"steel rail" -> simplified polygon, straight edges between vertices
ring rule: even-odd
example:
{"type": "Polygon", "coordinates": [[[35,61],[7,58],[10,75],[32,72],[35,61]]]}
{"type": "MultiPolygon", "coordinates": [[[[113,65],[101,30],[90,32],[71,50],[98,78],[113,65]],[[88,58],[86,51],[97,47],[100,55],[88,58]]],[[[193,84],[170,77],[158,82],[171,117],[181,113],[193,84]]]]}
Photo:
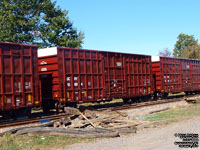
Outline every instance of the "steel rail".
{"type": "Polygon", "coordinates": [[[146,102],[135,104],[129,105],[125,105],[112,108],[109,109],[113,111],[120,110],[132,109],[135,108],[146,107],[154,105],[164,104],[168,103],[172,103],[180,101],[183,101],[183,99],[178,99],[174,100],[162,100],[156,101],[146,102]]]}
{"type": "Polygon", "coordinates": [[[66,114],[57,114],[59,115],[45,116],[46,117],[42,116],[44,117],[31,118],[23,120],[11,121],[9,123],[9,121],[1,123],[0,124],[0,129],[9,127],[18,126],[32,124],[40,123],[43,124],[39,121],[51,120],[49,121],[60,119],[66,116],[66,114]]]}

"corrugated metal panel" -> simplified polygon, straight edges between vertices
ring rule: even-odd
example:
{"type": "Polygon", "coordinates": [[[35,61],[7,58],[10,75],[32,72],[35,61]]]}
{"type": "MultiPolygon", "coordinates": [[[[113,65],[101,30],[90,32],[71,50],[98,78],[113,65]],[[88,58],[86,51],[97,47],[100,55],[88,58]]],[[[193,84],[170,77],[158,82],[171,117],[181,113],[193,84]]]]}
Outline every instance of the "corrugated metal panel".
{"type": "Polygon", "coordinates": [[[158,91],[162,93],[172,93],[181,92],[182,90],[182,78],[181,63],[179,59],[172,58],[166,57],[160,57],[160,61],[158,61],[152,62],[152,70],[155,75],[156,81],[156,91],[158,91]]]}
{"type": "Polygon", "coordinates": [[[191,82],[192,86],[192,89],[196,91],[200,90],[200,60],[191,60],[191,65],[192,79],[192,84],[191,82]]]}
{"type": "Polygon", "coordinates": [[[40,104],[39,99],[39,94],[38,96],[39,91],[38,82],[39,82],[38,78],[37,57],[37,46],[19,44],[13,43],[5,43],[1,42],[0,45],[0,84],[1,82],[0,91],[0,110],[3,111],[11,109],[17,109],[23,107],[28,107],[38,105],[40,104]]]}
{"type": "Polygon", "coordinates": [[[113,53],[107,52],[109,53],[104,53],[105,65],[105,84],[106,94],[110,97],[115,97],[113,98],[122,97],[127,97],[131,98],[136,97],[143,96],[151,94],[152,91],[153,93],[153,88],[151,70],[151,57],[149,56],[139,55],[129,54],[129,55],[121,53],[113,53]]]}
{"type": "Polygon", "coordinates": [[[116,97],[122,97],[126,95],[126,91],[125,74],[125,57],[122,55],[124,54],[116,53],[107,52],[103,53],[104,57],[104,61],[105,65],[104,64],[105,82],[105,88],[106,96],[109,97],[113,98],[116,97]]]}
{"type": "Polygon", "coordinates": [[[186,92],[186,91],[190,91],[194,90],[192,88],[192,82],[191,84],[192,80],[191,72],[192,74],[191,69],[191,60],[187,59],[180,59],[181,66],[182,78],[182,90],[186,92]]]}
{"type": "Polygon", "coordinates": [[[58,60],[62,60],[59,70],[62,70],[62,77],[63,81],[60,82],[63,83],[63,87],[64,93],[63,91],[64,98],[68,101],[75,101],[77,102],[82,101],[86,102],[87,101],[95,101],[99,99],[103,99],[104,95],[103,91],[104,85],[103,80],[104,82],[103,73],[103,65],[102,56],[100,52],[96,51],[87,51],[79,49],[69,49],[59,48],[58,56],[58,60]]]}
{"type": "Polygon", "coordinates": [[[162,93],[168,93],[185,92],[189,92],[196,91],[200,90],[200,86],[199,82],[200,76],[200,61],[198,60],[184,59],[178,58],[160,57],[160,61],[158,61],[152,62],[152,68],[153,72],[156,76],[156,91],[158,91],[162,93]]]}
{"type": "Polygon", "coordinates": [[[152,73],[151,58],[150,56],[138,55],[126,55],[125,58],[126,78],[127,94],[129,97],[142,96],[153,94],[154,88],[152,81],[152,73]]]}
{"type": "Polygon", "coordinates": [[[130,54],[89,50],[78,49],[58,47],[57,50],[57,55],[53,55],[39,58],[39,71],[40,75],[48,74],[52,74],[52,99],[59,99],[60,101],[71,102],[81,102],[96,101],[105,99],[135,97],[149,95],[153,89],[152,79],[151,72],[151,57],[149,56],[130,54]]]}
{"type": "Polygon", "coordinates": [[[95,51],[87,51],[79,49],[57,48],[57,55],[44,57],[39,57],[39,70],[40,74],[48,74],[48,73],[52,74],[53,79],[52,80],[52,99],[58,99],[61,101],[77,102],[81,101],[84,102],[91,101],[95,101],[99,99],[103,99],[104,97],[103,89],[104,85],[103,80],[104,82],[103,75],[103,61],[102,56],[99,52],[95,51]]]}

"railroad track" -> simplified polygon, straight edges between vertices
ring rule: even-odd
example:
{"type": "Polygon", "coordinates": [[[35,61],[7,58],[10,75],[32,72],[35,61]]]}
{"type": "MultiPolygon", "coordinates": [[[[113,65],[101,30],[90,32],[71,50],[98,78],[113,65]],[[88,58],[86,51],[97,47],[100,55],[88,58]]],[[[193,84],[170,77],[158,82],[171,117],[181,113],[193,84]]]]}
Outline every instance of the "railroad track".
{"type": "Polygon", "coordinates": [[[146,102],[135,104],[130,105],[126,105],[115,107],[109,109],[113,111],[121,110],[130,109],[143,107],[155,105],[163,104],[176,102],[181,101],[183,101],[183,99],[174,99],[176,100],[172,99],[174,100],[162,100],[154,101],[146,102]]]}
{"type": "MultiPolygon", "coordinates": [[[[188,98],[200,96],[199,94],[197,95],[191,95],[186,97],[182,97],[170,99],[166,99],[154,101],[150,101],[146,102],[138,103],[130,105],[112,106],[113,107],[102,108],[98,108],[95,110],[101,111],[109,109],[110,110],[114,111],[121,110],[132,109],[137,108],[150,106],[155,105],[170,103],[181,101],[183,101],[188,98]]],[[[26,119],[24,120],[16,121],[4,122],[0,123],[0,129],[3,128],[11,127],[16,126],[20,126],[24,125],[33,124],[44,122],[46,121],[47,122],[54,120],[56,120],[64,117],[67,115],[62,113],[63,114],[56,114],[49,116],[45,116],[33,118],[26,119]]]]}
{"type": "Polygon", "coordinates": [[[199,94],[195,95],[189,95],[184,97],[180,97],[169,99],[165,99],[153,101],[144,102],[132,104],[127,105],[127,104],[125,105],[117,106],[106,108],[100,108],[97,110],[102,111],[108,109],[114,111],[121,110],[132,109],[137,108],[150,106],[155,105],[170,103],[181,101],[183,101],[188,98],[200,96],[199,94]]]}
{"type": "Polygon", "coordinates": [[[12,121],[4,122],[0,123],[0,129],[10,127],[16,126],[20,126],[24,125],[33,124],[45,122],[49,122],[50,121],[59,119],[66,116],[66,114],[58,114],[56,115],[46,116],[34,118],[24,119],[26,120],[12,121]]]}

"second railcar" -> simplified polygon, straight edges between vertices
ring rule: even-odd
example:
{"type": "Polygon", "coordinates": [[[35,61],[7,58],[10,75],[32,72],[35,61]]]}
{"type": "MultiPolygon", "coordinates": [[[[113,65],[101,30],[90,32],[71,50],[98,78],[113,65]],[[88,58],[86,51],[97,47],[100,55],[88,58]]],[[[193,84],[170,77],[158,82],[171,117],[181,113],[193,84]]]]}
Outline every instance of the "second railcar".
{"type": "Polygon", "coordinates": [[[53,107],[54,103],[60,103],[64,104],[86,102],[96,102],[104,100],[111,100],[114,98],[122,98],[126,101],[129,99],[148,96],[153,93],[151,65],[151,56],[121,53],[100,51],[69,48],[57,47],[51,48],[38,50],[39,62],[39,71],[41,83],[41,97],[43,102],[43,106],[48,108],[53,107]]]}
{"type": "Polygon", "coordinates": [[[161,96],[166,96],[170,93],[174,93],[183,92],[187,93],[198,92],[200,91],[200,86],[199,82],[200,76],[200,60],[195,60],[178,58],[164,57],[154,56],[156,57],[152,57],[152,69],[154,77],[155,83],[155,92],[156,92],[161,96]]]}

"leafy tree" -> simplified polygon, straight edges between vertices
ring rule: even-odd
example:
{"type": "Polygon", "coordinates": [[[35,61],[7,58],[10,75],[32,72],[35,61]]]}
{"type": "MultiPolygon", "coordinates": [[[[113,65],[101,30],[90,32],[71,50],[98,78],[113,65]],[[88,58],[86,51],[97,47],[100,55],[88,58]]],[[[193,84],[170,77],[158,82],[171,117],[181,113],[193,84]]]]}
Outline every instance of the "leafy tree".
{"type": "Polygon", "coordinates": [[[84,36],[82,32],[78,32],[76,28],[74,28],[72,23],[67,16],[69,11],[63,11],[60,7],[56,7],[56,2],[52,2],[51,0],[0,0],[0,41],[16,42],[21,43],[36,44],[40,47],[60,46],[71,47],[80,47],[83,42],[84,36]]]}
{"type": "Polygon", "coordinates": [[[166,49],[160,50],[158,55],[160,56],[167,57],[171,57],[172,54],[171,51],[170,52],[168,48],[164,48],[166,49]]]}
{"type": "Polygon", "coordinates": [[[192,36],[194,35],[188,35],[181,33],[180,35],[179,33],[178,39],[175,45],[175,47],[173,51],[173,56],[177,57],[181,57],[182,54],[185,47],[190,46],[196,46],[198,44],[198,40],[194,40],[196,39],[192,36]]]}
{"type": "Polygon", "coordinates": [[[200,59],[200,45],[196,45],[192,46],[189,46],[185,47],[181,56],[183,58],[198,59],[200,59]]]}

